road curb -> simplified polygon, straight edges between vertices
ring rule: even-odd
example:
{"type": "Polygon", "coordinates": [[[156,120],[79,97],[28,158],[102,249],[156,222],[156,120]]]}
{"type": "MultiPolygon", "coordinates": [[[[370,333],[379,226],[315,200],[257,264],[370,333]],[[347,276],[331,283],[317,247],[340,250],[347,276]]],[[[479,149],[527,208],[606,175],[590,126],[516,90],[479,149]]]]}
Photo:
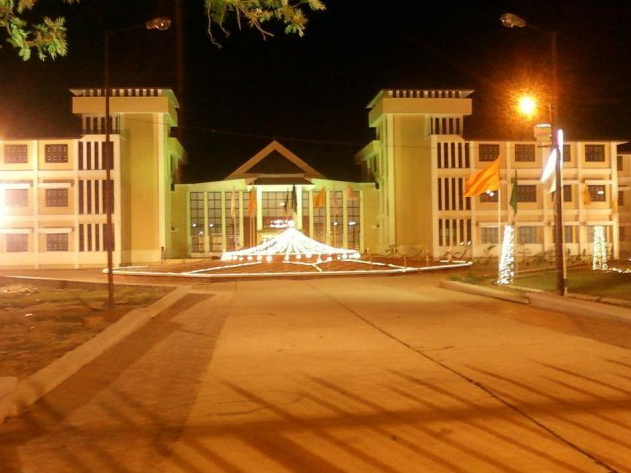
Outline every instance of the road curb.
{"type": "Polygon", "coordinates": [[[442,281],[439,286],[446,289],[489,297],[524,304],[529,304],[530,302],[526,295],[520,292],[516,293],[511,293],[499,289],[484,287],[457,281],[442,281]]]}
{"type": "Polygon", "coordinates": [[[531,304],[535,307],[565,313],[572,315],[581,315],[583,316],[612,318],[629,322],[631,321],[631,309],[625,307],[613,305],[601,302],[572,297],[564,297],[556,294],[544,293],[532,293],[527,295],[531,304]]]}
{"type": "Polygon", "coordinates": [[[124,339],[142,327],[152,319],[186,295],[189,291],[190,286],[179,286],[149,306],[133,310],[89,340],[33,374],[17,383],[15,387],[0,398],[0,424],[8,417],[20,415],[28,406],[33,404],[56,387],[104,352],[124,339]]]}
{"type": "Polygon", "coordinates": [[[538,308],[574,315],[611,318],[624,321],[631,322],[631,307],[627,306],[604,303],[606,299],[603,299],[599,302],[590,297],[578,297],[574,294],[565,297],[550,293],[534,291],[521,291],[517,293],[511,293],[503,290],[455,281],[443,281],[439,285],[446,289],[514,302],[531,305],[538,308]]]}

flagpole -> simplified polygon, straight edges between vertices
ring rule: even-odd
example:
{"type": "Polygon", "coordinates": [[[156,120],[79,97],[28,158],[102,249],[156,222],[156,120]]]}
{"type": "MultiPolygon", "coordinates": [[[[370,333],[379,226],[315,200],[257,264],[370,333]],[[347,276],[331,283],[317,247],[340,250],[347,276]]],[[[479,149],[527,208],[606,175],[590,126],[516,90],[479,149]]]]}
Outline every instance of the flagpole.
{"type": "Polygon", "coordinates": [[[501,262],[501,252],[502,244],[500,235],[501,233],[501,180],[497,191],[498,193],[498,234],[497,232],[498,238],[498,282],[501,276],[500,270],[501,262]]]}
{"type": "MultiPolygon", "coordinates": [[[[516,250],[518,236],[517,231],[517,222],[516,217],[517,205],[516,196],[513,208],[513,192],[517,193],[516,192],[518,179],[517,174],[517,170],[515,170],[513,186],[510,197],[509,206],[514,210],[513,217],[513,236],[514,234],[513,243],[514,267],[515,276],[517,275],[518,269],[518,256],[516,250]]],[[[507,205],[507,213],[508,211],[508,207],[507,205]]]]}

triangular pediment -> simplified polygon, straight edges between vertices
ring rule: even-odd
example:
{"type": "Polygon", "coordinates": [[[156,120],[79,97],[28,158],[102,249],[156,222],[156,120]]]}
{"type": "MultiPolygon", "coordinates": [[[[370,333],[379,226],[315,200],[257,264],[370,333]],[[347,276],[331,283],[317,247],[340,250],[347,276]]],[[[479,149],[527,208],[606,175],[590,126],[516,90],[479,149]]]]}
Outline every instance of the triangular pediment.
{"type": "Polygon", "coordinates": [[[272,142],[256,154],[227,177],[226,180],[233,179],[257,177],[264,175],[271,175],[280,176],[285,175],[298,176],[302,176],[306,178],[324,178],[324,176],[317,171],[283,145],[276,141],[272,142]]]}

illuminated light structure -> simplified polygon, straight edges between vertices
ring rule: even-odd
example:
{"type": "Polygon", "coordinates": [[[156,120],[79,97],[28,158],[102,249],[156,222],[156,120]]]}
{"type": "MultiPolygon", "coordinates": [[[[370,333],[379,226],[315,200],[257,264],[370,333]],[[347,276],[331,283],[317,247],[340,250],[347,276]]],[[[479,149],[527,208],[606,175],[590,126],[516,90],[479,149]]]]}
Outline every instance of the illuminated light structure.
{"type": "Polygon", "coordinates": [[[351,259],[355,260],[360,258],[360,254],[355,250],[336,248],[316,241],[308,237],[295,228],[295,222],[289,220],[287,229],[277,236],[254,247],[241,250],[224,252],[221,259],[225,261],[262,262],[269,262],[280,259],[286,262],[295,262],[303,260],[315,260],[316,264],[334,260],[332,259],[343,260],[351,259]]]}
{"type": "Polygon", "coordinates": [[[498,284],[504,285],[507,284],[512,284],[515,274],[515,261],[514,238],[514,234],[513,227],[507,224],[504,228],[504,233],[500,263],[498,284]]]}
{"type": "Polygon", "coordinates": [[[605,235],[605,228],[601,225],[594,226],[594,240],[593,245],[592,268],[594,270],[600,270],[604,271],[608,270],[607,251],[607,247],[605,235]]]}

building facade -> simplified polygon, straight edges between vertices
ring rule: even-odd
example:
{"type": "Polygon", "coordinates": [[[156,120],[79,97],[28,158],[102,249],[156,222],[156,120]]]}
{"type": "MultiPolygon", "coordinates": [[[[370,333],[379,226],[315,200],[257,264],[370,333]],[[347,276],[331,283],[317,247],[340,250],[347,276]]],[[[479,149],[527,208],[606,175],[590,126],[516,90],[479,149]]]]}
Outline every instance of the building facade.
{"type": "Polygon", "coordinates": [[[177,241],[174,253],[198,257],[203,256],[219,255],[224,251],[231,251],[256,245],[275,236],[286,228],[290,220],[294,220],[298,229],[311,238],[333,246],[366,251],[364,221],[366,203],[375,198],[373,183],[364,183],[332,180],[328,179],[280,143],[273,141],[223,180],[204,183],[177,185],[174,195],[174,208],[187,210],[173,215],[177,228],[187,232],[177,231],[177,241]]]}
{"type": "MultiPolygon", "coordinates": [[[[170,130],[177,125],[177,100],[168,88],[112,89],[110,102],[113,157],[112,179],[114,187],[113,221],[115,238],[114,265],[153,263],[165,256],[172,258],[202,257],[256,245],[278,234],[292,219],[304,234],[321,242],[366,253],[414,256],[480,258],[498,256],[503,225],[514,224],[518,256],[550,255],[554,247],[554,207],[549,185],[539,180],[550,149],[550,127],[538,126],[530,141],[464,139],[464,121],[472,112],[471,90],[382,90],[368,105],[368,123],[376,138],[354,156],[364,175],[359,183],[329,179],[279,142],[271,142],[223,180],[179,185],[179,173],[186,154],[170,130]],[[464,197],[465,179],[500,158],[500,191],[471,198],[464,197]],[[514,186],[517,198],[516,213],[509,203],[514,186]]],[[[107,182],[104,156],[105,100],[102,89],[73,89],[72,110],[80,118],[84,134],[77,138],[0,141],[0,268],[99,267],[106,266],[104,190],[107,182]]],[[[631,154],[620,152],[621,141],[588,140],[566,142],[563,148],[563,183],[564,239],[569,257],[591,256],[594,227],[604,226],[610,257],[628,257],[631,252],[631,154]]]]}
{"type": "MultiPolygon", "coordinates": [[[[381,252],[395,246],[401,252],[411,254],[427,251],[436,259],[449,253],[472,257],[498,256],[502,227],[507,224],[514,225],[518,252],[525,256],[551,253],[554,247],[554,209],[549,184],[540,181],[544,164],[550,152],[550,126],[536,126],[533,141],[467,140],[463,138],[464,118],[472,113],[471,90],[382,90],[369,105],[369,126],[375,129],[376,139],[357,154],[356,161],[362,166],[364,179],[375,182],[379,189],[378,205],[371,217],[373,226],[378,228],[376,246],[381,252]],[[501,186],[500,191],[472,198],[464,197],[465,180],[498,158],[501,164],[501,186]],[[514,183],[517,191],[517,213],[508,205],[514,183]]],[[[588,140],[565,142],[563,161],[563,210],[566,250],[571,257],[592,254],[593,230],[596,225],[604,226],[611,256],[615,258],[630,252],[630,155],[617,152],[621,141],[588,140]]]]}
{"type": "MultiPolygon", "coordinates": [[[[71,91],[73,112],[81,119],[83,134],[80,138],[57,139],[7,140],[0,142],[0,201],[4,204],[1,212],[0,245],[3,267],[45,268],[50,267],[103,267],[107,258],[104,241],[106,218],[104,194],[107,183],[104,156],[105,100],[102,89],[78,89],[71,91]]],[[[113,89],[110,98],[113,162],[111,176],[114,192],[113,220],[114,236],[114,263],[117,265],[160,260],[161,247],[171,247],[171,188],[177,181],[184,154],[179,142],[169,135],[171,128],[177,125],[177,101],[169,89],[113,89]]]]}

